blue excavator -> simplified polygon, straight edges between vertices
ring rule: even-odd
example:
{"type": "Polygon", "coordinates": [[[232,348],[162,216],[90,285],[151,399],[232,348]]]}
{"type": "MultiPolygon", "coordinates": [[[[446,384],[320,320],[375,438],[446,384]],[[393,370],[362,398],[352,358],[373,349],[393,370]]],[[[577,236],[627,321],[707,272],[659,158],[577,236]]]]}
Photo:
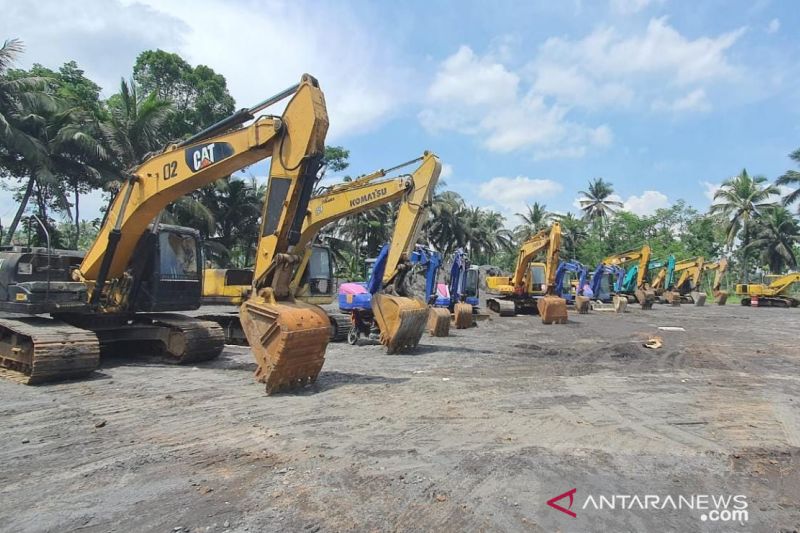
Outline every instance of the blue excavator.
{"type": "Polygon", "coordinates": [[[450,295],[440,293],[438,285],[438,276],[443,261],[441,253],[432,249],[418,244],[410,255],[410,264],[425,268],[425,286],[424,299],[429,307],[427,329],[430,335],[440,337],[449,335],[450,317],[450,295]]]}
{"type": "Polygon", "coordinates": [[[565,299],[568,305],[573,305],[579,314],[585,314],[589,311],[590,303],[590,297],[585,294],[585,288],[587,285],[588,271],[588,267],[577,261],[561,261],[556,271],[555,287],[558,294],[565,299]],[[567,274],[571,274],[571,278],[577,277],[577,285],[574,292],[572,290],[572,283],[568,282],[565,287],[565,281],[567,278],[567,274]]]}
{"type": "Polygon", "coordinates": [[[473,322],[473,315],[477,312],[479,305],[479,272],[477,268],[471,266],[468,255],[461,247],[454,252],[450,274],[448,307],[454,318],[454,322],[457,329],[463,329],[471,326],[473,322]]]}

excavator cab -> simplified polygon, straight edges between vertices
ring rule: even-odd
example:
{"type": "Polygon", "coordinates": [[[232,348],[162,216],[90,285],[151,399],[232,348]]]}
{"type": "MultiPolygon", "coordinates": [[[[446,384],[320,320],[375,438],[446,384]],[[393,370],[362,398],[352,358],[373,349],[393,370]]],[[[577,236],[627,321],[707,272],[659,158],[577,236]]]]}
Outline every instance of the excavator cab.
{"type": "Polygon", "coordinates": [[[529,269],[527,280],[527,290],[528,294],[537,295],[542,295],[545,293],[547,280],[546,279],[546,267],[544,263],[532,263],[529,269]]]}
{"type": "Polygon", "coordinates": [[[201,237],[197,230],[190,228],[160,224],[155,238],[149,238],[150,230],[143,235],[135,253],[136,259],[145,261],[134,280],[134,286],[139,286],[131,292],[133,298],[132,311],[151,312],[190,310],[199,308],[202,294],[202,254],[201,237]]]}
{"type": "Polygon", "coordinates": [[[314,244],[312,247],[312,252],[306,269],[301,279],[301,285],[306,288],[307,292],[296,295],[309,303],[322,304],[331,302],[336,296],[336,290],[333,269],[334,264],[332,254],[329,248],[322,245],[314,244]]]}
{"type": "Polygon", "coordinates": [[[465,280],[464,291],[466,302],[475,307],[479,306],[480,283],[480,270],[476,267],[470,267],[467,271],[465,280]]]}

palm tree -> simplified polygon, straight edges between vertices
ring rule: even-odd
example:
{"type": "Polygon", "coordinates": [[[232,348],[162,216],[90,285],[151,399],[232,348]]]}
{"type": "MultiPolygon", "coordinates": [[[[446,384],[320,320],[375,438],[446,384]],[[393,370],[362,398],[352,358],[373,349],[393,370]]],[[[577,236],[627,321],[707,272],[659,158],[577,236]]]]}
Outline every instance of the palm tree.
{"type": "Polygon", "coordinates": [[[516,213],[516,215],[522,219],[523,223],[515,228],[514,232],[517,236],[519,240],[524,241],[548,226],[552,218],[552,214],[546,210],[546,205],[535,202],[531,205],[527,205],[527,213],[516,213]]]}
{"type": "Polygon", "coordinates": [[[586,222],[578,218],[573,213],[569,212],[564,215],[553,215],[553,219],[559,222],[561,226],[562,240],[561,244],[562,256],[569,259],[575,259],[578,255],[578,249],[580,245],[587,237],[586,222]]]}
{"type": "Polygon", "coordinates": [[[727,245],[732,248],[737,236],[741,233],[741,254],[742,276],[746,283],[749,279],[749,274],[747,261],[750,250],[749,246],[751,238],[751,223],[760,216],[762,211],[775,205],[769,198],[779,193],[778,188],[771,184],[764,185],[768,180],[762,176],[750,176],[744,168],[739,175],[724,181],[714,196],[714,202],[710,210],[711,215],[719,213],[725,215],[728,219],[726,230],[727,245]]]}
{"type": "Polygon", "coordinates": [[[20,178],[27,177],[27,182],[14,218],[4,238],[4,244],[9,245],[34,190],[36,175],[47,163],[47,151],[35,133],[41,129],[44,119],[41,115],[54,109],[54,102],[45,91],[45,82],[42,78],[27,77],[12,79],[8,76],[9,69],[24,48],[22,42],[16,39],[5,40],[0,50],[0,167],[13,176],[20,178]]]}
{"type": "MultiPolygon", "coordinates": [[[[788,206],[800,200],[800,172],[792,170],[789,170],[776,180],[776,185],[783,186],[793,186],[794,190],[786,195],[783,200],[784,205],[788,206]]],[[[790,158],[800,165],[800,148],[790,154],[790,158]]],[[[800,212],[800,206],[797,211],[800,212]]]]}
{"type": "Polygon", "coordinates": [[[781,273],[787,265],[791,269],[797,268],[797,259],[795,253],[795,248],[800,242],[800,227],[790,212],[785,207],[778,206],[766,209],[754,225],[753,232],[753,238],[749,245],[753,250],[760,252],[761,261],[768,266],[771,272],[775,274],[781,273]]]}
{"type": "Polygon", "coordinates": [[[451,191],[443,191],[435,193],[430,210],[430,217],[423,226],[423,233],[436,248],[446,256],[453,252],[456,248],[466,246],[468,239],[469,224],[465,215],[466,206],[464,200],[458,193],[451,191]]]}
{"type": "Polygon", "coordinates": [[[155,92],[145,97],[137,94],[137,87],[132,80],[129,84],[122,78],[120,86],[120,92],[109,100],[111,118],[109,123],[105,124],[103,128],[106,138],[113,150],[120,168],[127,170],[139,164],[148,153],[162,148],[168,140],[164,135],[164,125],[173,109],[170,102],[158,99],[155,92]]]}
{"type": "Polygon", "coordinates": [[[589,182],[589,186],[587,191],[578,191],[583,197],[578,200],[584,215],[584,219],[592,223],[597,223],[601,224],[616,212],[615,209],[623,207],[623,203],[609,198],[614,192],[613,186],[610,182],[606,182],[603,178],[597,178],[589,182]]]}

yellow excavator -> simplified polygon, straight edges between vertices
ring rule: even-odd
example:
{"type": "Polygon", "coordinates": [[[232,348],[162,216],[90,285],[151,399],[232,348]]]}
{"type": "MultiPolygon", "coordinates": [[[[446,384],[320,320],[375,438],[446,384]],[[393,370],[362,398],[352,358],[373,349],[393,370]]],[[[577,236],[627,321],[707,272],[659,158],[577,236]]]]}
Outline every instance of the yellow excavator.
{"type": "Polygon", "coordinates": [[[715,271],[715,276],[711,287],[714,300],[717,305],[725,305],[727,298],[727,292],[721,290],[721,283],[728,264],[727,259],[723,258],[716,262],[706,262],[702,256],[675,262],[671,269],[667,266],[661,268],[651,284],[651,288],[658,294],[662,293],[666,302],[674,304],[691,303],[700,306],[704,305],[707,296],[701,289],[703,274],[710,271],[715,271]]]}
{"type": "MultiPolygon", "coordinates": [[[[705,262],[703,256],[677,261],[674,266],[673,272],[671,276],[673,282],[667,286],[664,295],[666,302],[675,305],[686,303],[700,306],[704,305],[706,297],[705,293],[699,293],[700,284],[705,262]]],[[[657,290],[656,286],[652,287],[657,290]]]]}
{"type": "Polygon", "coordinates": [[[725,305],[727,300],[728,294],[726,291],[721,290],[722,280],[727,269],[728,263],[727,259],[723,257],[723,258],[716,262],[710,263],[704,263],[703,268],[703,272],[714,271],[715,273],[711,288],[715,303],[718,305],[725,305]]]}
{"type": "Polygon", "coordinates": [[[736,294],[741,297],[741,305],[745,306],[772,307],[780,307],[787,308],[800,306],[800,299],[795,295],[790,292],[796,283],[800,282],[800,273],[795,272],[780,276],[775,278],[769,285],[760,283],[737,284],[735,288],[736,294]]]}
{"type": "Polygon", "coordinates": [[[223,347],[224,335],[218,324],[184,315],[158,312],[196,309],[200,302],[202,268],[196,230],[164,226],[158,222],[164,208],[178,198],[259,160],[272,158],[251,296],[243,304],[242,321],[257,362],[257,377],[271,392],[315,379],[323,363],[329,330],[326,315],[316,306],[295,302],[289,290],[292,268],[304,251],[295,249],[306,208],[316,182],[323,155],[328,118],[323,94],[314,78],[305,74],[299,83],[249,109],[244,109],[177,144],[171,144],[130,172],[109,209],[98,235],[85,255],[46,248],[21,248],[0,252],[0,310],[31,316],[0,319],[0,359],[5,375],[26,383],[55,381],[87,374],[98,366],[100,347],[110,346],[140,353],[153,347],[173,362],[190,362],[216,357],[223,347]],[[281,116],[255,114],[290,97],[281,116]]]}
{"type": "Polygon", "coordinates": [[[501,316],[513,316],[518,313],[529,312],[538,312],[543,323],[566,323],[567,318],[566,300],[555,295],[556,287],[555,279],[559,261],[559,253],[561,237],[561,224],[553,223],[551,227],[537,233],[520,246],[513,276],[490,276],[486,278],[487,290],[497,295],[487,298],[487,307],[501,316]],[[547,256],[544,264],[531,262],[538,253],[543,253],[547,256]]]}
{"type": "MultiPolygon", "coordinates": [[[[310,199],[296,247],[305,251],[295,269],[289,288],[296,299],[320,305],[333,303],[336,295],[327,247],[311,244],[323,227],[340,219],[396,201],[402,206],[414,206],[413,209],[400,209],[395,225],[392,246],[401,249],[410,242],[413,248],[416,237],[411,239],[409,233],[418,229],[412,218],[422,219],[426,211],[416,206],[427,206],[438,179],[441,165],[436,155],[426,151],[422,156],[388,169],[382,169],[349,182],[344,182],[327,188],[310,199]],[[416,163],[420,163],[412,173],[383,180],[387,175],[416,163]]],[[[250,291],[249,279],[253,277],[251,269],[207,269],[203,279],[211,281],[203,286],[203,298],[206,303],[227,302],[238,305],[245,300],[250,291]]],[[[215,313],[201,308],[198,315],[221,324],[224,328],[227,342],[240,344],[245,340],[236,315],[223,311],[215,313]]],[[[328,313],[331,331],[331,340],[342,340],[346,338],[351,324],[351,316],[339,313],[328,313]]],[[[442,321],[449,325],[450,316],[446,309],[431,308],[431,319],[436,321],[439,329],[443,329],[442,321]]],[[[402,325],[393,326],[389,330],[405,330],[402,325]]]]}
{"type": "Polygon", "coordinates": [[[629,277],[635,277],[635,285],[629,292],[625,286],[622,295],[631,303],[638,301],[641,305],[642,309],[651,309],[656,298],[656,294],[647,284],[647,276],[651,253],[649,245],[645,244],[640,249],[636,249],[609,256],[602,260],[602,264],[608,266],[622,266],[628,263],[638,262],[633,268],[628,270],[623,284],[628,285],[629,277]]]}

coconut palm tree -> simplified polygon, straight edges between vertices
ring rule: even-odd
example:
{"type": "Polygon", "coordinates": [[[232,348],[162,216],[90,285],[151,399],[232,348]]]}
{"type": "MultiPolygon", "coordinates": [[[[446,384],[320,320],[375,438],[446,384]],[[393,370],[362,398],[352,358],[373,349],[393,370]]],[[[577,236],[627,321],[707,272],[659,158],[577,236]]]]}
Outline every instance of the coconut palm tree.
{"type": "Polygon", "coordinates": [[[42,127],[44,120],[42,114],[55,110],[55,101],[45,93],[45,79],[28,77],[11,79],[8,75],[9,69],[24,49],[22,42],[16,39],[5,40],[0,50],[0,168],[12,176],[21,179],[27,178],[27,182],[14,218],[4,238],[4,244],[9,245],[34,190],[36,175],[47,163],[47,151],[36,134],[42,127]]]}
{"type": "Polygon", "coordinates": [[[146,96],[139,95],[133,80],[129,83],[121,79],[120,92],[109,100],[110,120],[103,128],[105,136],[114,153],[120,168],[127,170],[136,167],[148,153],[162,148],[169,139],[165,138],[164,130],[165,124],[172,110],[171,102],[158,99],[154,92],[146,96]]]}
{"type": "Polygon", "coordinates": [[[714,196],[714,201],[710,210],[711,214],[723,214],[729,220],[726,229],[726,238],[728,246],[732,248],[737,237],[741,237],[741,260],[742,276],[746,283],[749,279],[748,258],[750,251],[749,245],[751,240],[752,222],[759,217],[763,210],[776,206],[771,197],[778,194],[779,190],[773,184],[767,184],[767,178],[760,176],[750,176],[744,168],[740,174],[724,181],[714,196]]]}
{"type": "Polygon", "coordinates": [[[584,219],[594,224],[597,223],[601,224],[616,212],[616,209],[624,207],[621,201],[610,199],[614,192],[613,185],[602,178],[597,178],[589,182],[588,190],[579,192],[583,197],[578,200],[583,212],[584,219]]]}
{"type": "Polygon", "coordinates": [[[451,191],[442,191],[435,194],[431,205],[429,218],[423,226],[423,233],[435,248],[447,256],[457,248],[467,246],[469,225],[466,214],[466,205],[463,199],[458,193],[451,191]]]}
{"type": "Polygon", "coordinates": [[[797,269],[797,258],[795,254],[795,248],[800,242],[800,227],[790,212],[784,206],[776,206],[764,210],[761,217],[757,219],[753,229],[753,236],[749,245],[754,251],[759,252],[762,263],[768,266],[771,272],[777,274],[781,273],[787,266],[792,269],[797,269]]]}
{"type": "MultiPolygon", "coordinates": [[[[776,180],[776,185],[794,187],[794,190],[788,193],[783,199],[784,205],[788,206],[800,200],[800,172],[792,170],[789,170],[776,180]]],[[[790,158],[800,165],[800,148],[790,154],[790,158]]],[[[797,211],[800,212],[800,206],[797,211]]]]}
{"type": "Polygon", "coordinates": [[[571,259],[577,258],[579,245],[587,237],[586,222],[578,218],[573,213],[569,212],[565,215],[555,214],[551,217],[560,223],[562,236],[561,247],[561,255],[566,258],[571,259]]]}
{"type": "Polygon", "coordinates": [[[552,214],[546,210],[546,205],[535,202],[531,205],[527,205],[527,209],[525,213],[516,213],[516,215],[522,219],[523,223],[515,228],[514,232],[519,240],[524,241],[528,239],[535,234],[549,226],[552,219],[552,214]]]}

